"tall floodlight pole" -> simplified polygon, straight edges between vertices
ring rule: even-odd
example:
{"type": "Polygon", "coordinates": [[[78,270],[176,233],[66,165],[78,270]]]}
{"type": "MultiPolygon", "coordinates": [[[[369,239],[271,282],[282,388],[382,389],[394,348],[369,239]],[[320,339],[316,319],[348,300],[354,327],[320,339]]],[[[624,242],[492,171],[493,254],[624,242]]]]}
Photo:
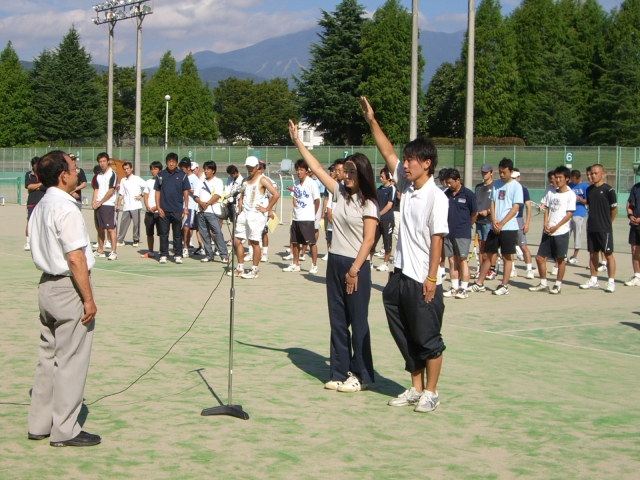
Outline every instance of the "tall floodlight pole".
{"type": "Polygon", "coordinates": [[[473,169],[473,148],[474,130],[473,126],[474,116],[474,88],[475,26],[475,11],[474,0],[468,0],[468,41],[467,64],[467,91],[466,114],[465,149],[464,174],[464,186],[471,189],[473,185],[472,177],[473,169]]]}
{"type": "Polygon", "coordinates": [[[169,148],[168,147],[168,136],[169,116],[169,101],[171,100],[171,96],[169,95],[165,95],[166,107],[166,111],[165,138],[165,149],[169,148]]]}
{"type": "Polygon", "coordinates": [[[150,7],[141,4],[136,7],[135,11],[136,15],[137,43],[136,68],[136,91],[135,114],[135,129],[134,152],[134,173],[140,177],[141,171],[141,95],[142,61],[142,25],[145,15],[153,13],[150,7]]]}
{"type": "Polygon", "coordinates": [[[113,54],[115,21],[111,20],[108,26],[109,33],[108,66],[108,95],[107,118],[107,142],[106,149],[110,159],[112,157],[113,135],[113,93],[114,88],[113,85],[114,71],[113,54]]]}
{"type": "Polygon", "coordinates": [[[411,61],[411,79],[410,102],[410,140],[417,138],[417,115],[418,93],[418,52],[419,48],[418,43],[418,0],[413,0],[412,11],[412,38],[411,61]]]}

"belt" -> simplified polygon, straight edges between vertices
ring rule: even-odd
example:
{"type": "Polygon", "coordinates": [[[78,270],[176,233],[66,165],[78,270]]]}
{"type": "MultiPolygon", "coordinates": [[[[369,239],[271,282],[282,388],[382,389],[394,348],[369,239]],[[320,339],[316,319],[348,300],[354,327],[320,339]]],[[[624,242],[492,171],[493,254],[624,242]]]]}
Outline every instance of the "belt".
{"type": "Polygon", "coordinates": [[[69,278],[72,276],[66,275],[54,275],[44,272],[42,275],[43,278],[50,280],[57,280],[65,278],[69,278]]]}

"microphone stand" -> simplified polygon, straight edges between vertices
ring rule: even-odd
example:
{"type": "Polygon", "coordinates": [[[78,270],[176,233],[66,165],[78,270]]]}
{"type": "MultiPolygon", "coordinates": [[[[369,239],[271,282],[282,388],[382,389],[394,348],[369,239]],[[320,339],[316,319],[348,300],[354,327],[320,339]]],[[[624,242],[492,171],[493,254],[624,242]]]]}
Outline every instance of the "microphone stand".
{"type": "Polygon", "coordinates": [[[234,313],[235,291],[235,235],[237,219],[237,215],[235,215],[235,204],[229,206],[234,212],[234,219],[232,231],[231,277],[230,298],[230,322],[229,345],[228,389],[228,404],[204,409],[201,413],[202,416],[221,415],[231,416],[245,420],[249,420],[249,415],[243,410],[241,405],[232,404],[233,367],[234,335],[234,313]]]}

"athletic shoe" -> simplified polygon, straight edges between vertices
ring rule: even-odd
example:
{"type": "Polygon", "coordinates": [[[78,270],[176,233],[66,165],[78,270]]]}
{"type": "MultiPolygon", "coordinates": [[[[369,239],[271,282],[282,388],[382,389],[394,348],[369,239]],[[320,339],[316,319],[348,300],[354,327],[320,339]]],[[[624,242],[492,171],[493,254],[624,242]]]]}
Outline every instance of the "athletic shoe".
{"type": "Polygon", "coordinates": [[[367,390],[367,384],[361,383],[359,379],[354,375],[350,372],[348,372],[349,376],[342,385],[337,388],[337,391],[347,393],[354,393],[363,390],[367,390]]]}
{"type": "Polygon", "coordinates": [[[500,296],[509,294],[508,286],[500,284],[497,289],[492,292],[493,295],[498,295],[500,296]]]}
{"type": "Polygon", "coordinates": [[[600,263],[598,268],[597,271],[602,272],[608,271],[607,270],[607,265],[603,263],[600,263]]]}
{"type": "MultiPolygon", "coordinates": [[[[239,277],[244,274],[244,270],[236,269],[235,270],[235,276],[238,277],[239,277]]],[[[232,270],[228,270],[227,272],[227,276],[233,276],[233,272],[232,270]]]]}
{"type": "Polygon", "coordinates": [[[384,258],[385,254],[385,252],[384,250],[380,250],[374,254],[375,257],[380,258],[384,258]]]}
{"type": "Polygon", "coordinates": [[[337,390],[342,384],[343,386],[343,382],[335,380],[330,380],[332,381],[327,382],[324,384],[324,388],[330,390],[337,390]]]}
{"type": "Polygon", "coordinates": [[[305,256],[307,255],[300,255],[299,257],[299,261],[305,261],[307,257],[305,256]]]}
{"type": "Polygon", "coordinates": [[[426,413],[434,411],[440,404],[439,400],[439,396],[438,392],[434,393],[424,390],[415,408],[414,407],[414,412],[426,413]]]}
{"type": "Polygon", "coordinates": [[[516,259],[523,262],[524,260],[524,255],[521,253],[520,253],[516,255],[516,259]]]}
{"type": "Polygon", "coordinates": [[[412,405],[416,405],[420,399],[423,392],[419,392],[413,387],[412,387],[396,397],[388,401],[389,406],[399,407],[412,405]]]}
{"type": "Polygon", "coordinates": [[[159,260],[159,263],[162,264],[166,264],[167,262],[167,257],[165,256],[161,256],[159,260]]]}
{"type": "Polygon", "coordinates": [[[285,250],[285,253],[290,254],[291,252],[291,250],[288,246],[285,250]]]}
{"type": "Polygon", "coordinates": [[[96,250],[98,247],[98,242],[94,242],[96,243],[91,244],[92,249],[96,250]]]}
{"type": "Polygon", "coordinates": [[[246,279],[253,279],[258,278],[258,271],[254,269],[252,269],[241,275],[241,278],[246,279]]]}
{"type": "Polygon", "coordinates": [[[384,262],[386,263],[382,263],[379,267],[376,268],[377,271],[385,272],[389,270],[388,263],[384,262]]]}
{"type": "Polygon", "coordinates": [[[443,296],[447,298],[451,298],[455,296],[456,295],[458,291],[454,288],[450,288],[449,290],[443,293],[443,296]]]}
{"type": "Polygon", "coordinates": [[[551,275],[556,276],[557,276],[558,272],[558,267],[554,265],[553,269],[552,267],[551,275]]]}
{"type": "Polygon", "coordinates": [[[30,245],[27,241],[27,243],[25,243],[24,248],[25,251],[29,251],[30,249],[30,245]]]}
{"type": "Polygon", "coordinates": [[[613,282],[608,282],[606,287],[605,287],[604,291],[608,293],[614,293],[615,291],[615,283],[613,282]]]}
{"type": "MultiPolygon", "coordinates": [[[[183,253],[182,257],[187,258],[189,257],[189,250],[187,248],[183,248],[183,252],[181,253],[183,253]]],[[[176,261],[177,259],[179,257],[176,257],[176,261]]]]}
{"type": "Polygon", "coordinates": [[[132,247],[136,248],[139,247],[139,242],[134,242],[132,245],[132,247]]]}
{"type": "Polygon", "coordinates": [[[117,246],[121,246],[119,247],[125,246],[125,242],[117,242],[117,246]]]}
{"type": "Polygon", "coordinates": [[[316,274],[318,273],[318,269],[317,265],[313,264],[312,265],[309,271],[310,274],[316,274]]]}
{"type": "Polygon", "coordinates": [[[98,258],[102,258],[106,257],[106,255],[103,250],[103,252],[94,251],[93,253],[94,257],[98,258]]]}
{"type": "Polygon", "coordinates": [[[479,270],[475,272],[470,274],[470,278],[473,279],[477,279],[479,276],[479,270]]]}
{"type": "Polygon", "coordinates": [[[283,260],[285,260],[289,261],[293,260],[293,254],[289,254],[285,256],[284,255],[283,260]]]}
{"type": "Polygon", "coordinates": [[[148,252],[146,253],[141,255],[140,257],[143,258],[155,258],[155,254],[152,252],[148,252]]]}
{"type": "Polygon", "coordinates": [[[634,275],[630,280],[624,283],[624,285],[632,287],[635,286],[640,286],[640,278],[634,275]]]}
{"type": "Polygon", "coordinates": [[[556,295],[561,293],[561,286],[557,285],[554,284],[551,288],[549,292],[551,294],[552,294],[556,295]]]}
{"type": "Polygon", "coordinates": [[[455,296],[456,299],[464,299],[468,298],[468,294],[466,289],[460,288],[455,296]]]}
{"type": "Polygon", "coordinates": [[[221,262],[225,264],[228,264],[229,262],[229,258],[227,257],[223,257],[225,258],[221,258],[221,262]]]}
{"type": "Polygon", "coordinates": [[[571,256],[568,261],[571,264],[576,264],[578,263],[578,259],[576,257],[572,256],[571,256]]]}
{"type": "Polygon", "coordinates": [[[486,291],[486,287],[483,285],[476,282],[474,282],[471,286],[470,284],[469,290],[473,292],[484,292],[486,291]]]}
{"type": "Polygon", "coordinates": [[[328,261],[329,254],[328,253],[320,259],[323,261],[328,261]]]}
{"type": "Polygon", "coordinates": [[[111,252],[107,257],[107,259],[113,261],[117,260],[118,257],[116,252],[111,252]]]}
{"type": "Polygon", "coordinates": [[[579,288],[584,289],[597,289],[599,288],[599,284],[596,280],[595,282],[590,279],[584,284],[579,286],[579,288]]]}
{"type": "Polygon", "coordinates": [[[486,280],[494,280],[497,274],[495,270],[491,269],[490,268],[486,276],[486,280]]]}
{"type": "Polygon", "coordinates": [[[196,255],[200,256],[201,255],[205,255],[206,253],[203,248],[199,247],[198,247],[193,253],[192,255],[196,255]]]}
{"type": "Polygon", "coordinates": [[[515,265],[513,265],[511,270],[511,274],[510,277],[516,277],[518,276],[517,271],[515,265]]]}
{"type": "Polygon", "coordinates": [[[247,253],[244,257],[244,261],[246,262],[253,261],[253,253],[247,253]]]}
{"type": "Polygon", "coordinates": [[[534,279],[535,277],[533,270],[527,270],[526,274],[526,278],[529,279],[534,279]]]}
{"type": "Polygon", "coordinates": [[[529,287],[529,291],[534,292],[538,292],[548,290],[548,285],[544,285],[541,283],[537,284],[539,285],[529,287]]]}
{"type": "MultiPolygon", "coordinates": [[[[232,240],[228,240],[226,243],[227,246],[232,246],[232,240]]],[[[214,242],[212,239],[212,244],[213,246],[214,242]]]]}
{"type": "Polygon", "coordinates": [[[183,262],[183,261],[182,257],[176,256],[174,259],[175,263],[178,264],[182,264],[183,262]]]}
{"type": "Polygon", "coordinates": [[[260,259],[260,262],[267,263],[268,261],[268,255],[264,254],[263,254],[260,259]]]}
{"type": "Polygon", "coordinates": [[[112,247],[110,240],[105,240],[104,244],[104,248],[106,248],[111,249],[112,247]]]}
{"type": "Polygon", "coordinates": [[[282,269],[283,272],[299,272],[300,270],[300,265],[291,264],[291,265],[282,269]]]}
{"type": "Polygon", "coordinates": [[[205,257],[200,260],[202,263],[206,263],[214,261],[208,257],[205,257]]]}

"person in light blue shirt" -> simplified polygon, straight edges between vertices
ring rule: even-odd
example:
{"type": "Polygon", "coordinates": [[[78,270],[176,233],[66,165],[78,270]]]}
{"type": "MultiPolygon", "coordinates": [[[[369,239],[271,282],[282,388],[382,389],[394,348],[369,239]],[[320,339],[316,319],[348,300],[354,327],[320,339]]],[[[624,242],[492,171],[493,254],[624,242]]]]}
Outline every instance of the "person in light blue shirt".
{"type": "Polygon", "coordinates": [[[568,185],[571,190],[576,194],[576,209],[571,219],[570,229],[570,234],[573,238],[574,244],[574,251],[572,255],[569,259],[569,263],[574,264],[578,263],[578,255],[581,245],[582,232],[587,212],[586,209],[586,191],[588,187],[586,183],[581,181],[581,175],[580,171],[576,169],[571,171],[571,181],[568,185]]]}
{"type": "Polygon", "coordinates": [[[490,210],[492,221],[492,229],[489,233],[485,245],[486,256],[483,260],[477,281],[471,286],[471,290],[475,292],[487,291],[483,284],[485,278],[491,265],[495,265],[499,250],[504,261],[503,281],[492,294],[497,295],[509,295],[508,285],[513,265],[513,256],[516,252],[519,225],[516,218],[520,207],[523,203],[523,192],[521,184],[511,177],[514,166],[512,160],[505,158],[499,162],[500,180],[493,183],[493,188],[490,195],[490,210]]]}

